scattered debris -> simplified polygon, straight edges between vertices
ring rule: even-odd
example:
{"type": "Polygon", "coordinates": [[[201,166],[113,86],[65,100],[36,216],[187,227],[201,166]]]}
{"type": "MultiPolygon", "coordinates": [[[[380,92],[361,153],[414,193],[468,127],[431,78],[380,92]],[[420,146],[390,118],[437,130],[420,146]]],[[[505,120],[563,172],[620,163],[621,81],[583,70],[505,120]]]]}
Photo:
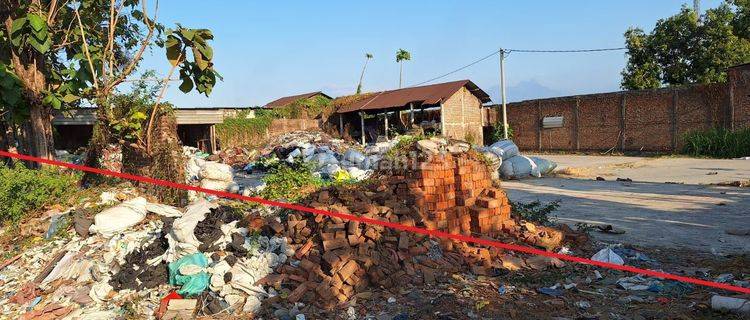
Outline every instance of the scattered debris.
{"type": "Polygon", "coordinates": [[[750,301],[746,299],[722,296],[718,295],[713,295],[710,300],[711,308],[715,310],[720,311],[742,314],[750,314],[750,301]]]}
{"type": "Polygon", "coordinates": [[[611,263],[619,265],[623,265],[625,263],[622,257],[621,257],[610,248],[605,248],[592,255],[591,260],[602,262],[611,263]]]}

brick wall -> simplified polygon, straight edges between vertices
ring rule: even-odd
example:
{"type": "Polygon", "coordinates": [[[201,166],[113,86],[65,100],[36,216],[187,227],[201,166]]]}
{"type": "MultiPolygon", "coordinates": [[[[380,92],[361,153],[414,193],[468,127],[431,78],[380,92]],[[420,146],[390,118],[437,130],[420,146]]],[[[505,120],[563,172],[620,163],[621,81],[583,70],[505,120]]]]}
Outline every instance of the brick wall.
{"type": "Polygon", "coordinates": [[[483,122],[482,103],[476,96],[472,94],[464,87],[457,92],[443,103],[442,118],[445,132],[442,133],[448,137],[461,140],[469,140],[469,135],[477,143],[482,143],[483,139],[483,134],[482,130],[483,122]]]}
{"type": "Polygon", "coordinates": [[[274,119],[268,128],[267,137],[275,136],[295,131],[312,131],[321,130],[321,120],[315,119],[274,119]]]}
{"type": "Polygon", "coordinates": [[[750,63],[744,65],[738,66],[730,69],[728,75],[729,75],[730,91],[733,109],[730,116],[733,120],[735,127],[743,128],[750,127],[750,63]]]}
{"type": "MultiPolygon", "coordinates": [[[[684,133],[719,126],[741,128],[750,127],[750,65],[730,69],[730,84],[695,85],[676,88],[630,91],[531,100],[507,104],[508,120],[514,132],[514,142],[523,150],[603,151],[607,150],[672,152],[682,148],[684,133]],[[564,127],[541,129],[542,118],[562,115],[564,127]],[[730,100],[730,87],[733,93],[730,100]]],[[[487,111],[488,126],[502,120],[501,112],[498,105],[487,111]]]]}

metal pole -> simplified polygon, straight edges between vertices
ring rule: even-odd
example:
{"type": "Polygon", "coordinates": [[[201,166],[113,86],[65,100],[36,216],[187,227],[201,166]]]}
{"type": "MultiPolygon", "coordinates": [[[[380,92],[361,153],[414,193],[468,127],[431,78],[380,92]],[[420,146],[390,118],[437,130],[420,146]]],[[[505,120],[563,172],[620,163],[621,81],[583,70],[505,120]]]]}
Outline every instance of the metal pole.
{"type": "Polygon", "coordinates": [[[506,98],[505,75],[504,68],[505,50],[501,48],[500,51],[500,81],[501,89],[502,109],[503,121],[504,135],[504,139],[508,139],[508,130],[507,113],[506,98]]]}
{"type": "Polygon", "coordinates": [[[339,114],[339,126],[340,136],[343,137],[344,135],[343,117],[343,116],[340,112],[339,114]]]}
{"type": "Polygon", "coordinates": [[[364,112],[360,112],[359,115],[360,115],[361,123],[361,141],[362,145],[364,145],[366,144],[365,135],[365,125],[364,116],[364,112]]]}
{"type": "Polygon", "coordinates": [[[387,141],[388,139],[388,113],[387,111],[383,113],[384,117],[384,134],[387,141]]]}
{"type": "Polygon", "coordinates": [[[409,109],[409,126],[410,124],[409,130],[413,129],[411,128],[414,122],[414,113],[413,104],[411,101],[409,104],[410,111],[409,109]]]}

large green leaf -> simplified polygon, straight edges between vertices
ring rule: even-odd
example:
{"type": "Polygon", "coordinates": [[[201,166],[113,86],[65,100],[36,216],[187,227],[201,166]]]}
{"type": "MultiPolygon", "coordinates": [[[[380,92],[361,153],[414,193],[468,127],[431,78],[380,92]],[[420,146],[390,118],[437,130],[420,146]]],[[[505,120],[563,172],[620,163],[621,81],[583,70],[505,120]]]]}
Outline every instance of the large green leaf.
{"type": "Polygon", "coordinates": [[[192,41],[194,37],[196,34],[196,30],[192,29],[180,29],[179,31],[182,36],[187,39],[192,41]]]}
{"type": "Polygon", "coordinates": [[[207,60],[212,60],[213,58],[213,51],[211,47],[210,46],[198,43],[196,43],[195,46],[203,55],[207,60]]]}
{"type": "Polygon", "coordinates": [[[31,13],[27,15],[28,20],[31,26],[34,31],[40,31],[47,28],[46,22],[43,18],[36,14],[32,13],[31,13]]]}
{"type": "Polygon", "coordinates": [[[28,20],[27,18],[24,17],[13,20],[11,27],[11,33],[14,34],[20,31],[27,24],[28,20]]]}
{"type": "Polygon", "coordinates": [[[209,65],[209,62],[205,59],[204,58],[201,52],[195,47],[193,47],[193,53],[195,61],[198,67],[201,71],[205,70],[209,65]]]}
{"type": "Polygon", "coordinates": [[[69,104],[74,102],[80,99],[81,98],[77,96],[72,94],[66,94],[62,99],[64,102],[69,104]]]}
{"type": "Polygon", "coordinates": [[[194,84],[193,86],[193,81],[188,77],[184,77],[183,79],[182,77],[182,82],[179,88],[182,92],[187,93],[191,91],[192,91],[194,84]]]}
{"type": "Polygon", "coordinates": [[[177,37],[170,35],[165,43],[166,47],[166,54],[167,58],[172,65],[175,66],[179,64],[180,56],[182,52],[181,47],[181,43],[177,37]]]}
{"type": "Polygon", "coordinates": [[[33,37],[29,37],[29,44],[40,53],[45,53],[49,50],[51,45],[51,41],[49,37],[48,37],[43,41],[41,41],[35,37],[31,36],[33,37]]]}

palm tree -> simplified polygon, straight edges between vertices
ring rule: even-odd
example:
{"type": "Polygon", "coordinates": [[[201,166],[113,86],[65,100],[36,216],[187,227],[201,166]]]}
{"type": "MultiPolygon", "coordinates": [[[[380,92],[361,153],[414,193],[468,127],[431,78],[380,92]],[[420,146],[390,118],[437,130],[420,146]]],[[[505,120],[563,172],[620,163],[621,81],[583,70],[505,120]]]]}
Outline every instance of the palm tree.
{"type": "Polygon", "coordinates": [[[373,58],[373,55],[370,53],[366,53],[366,60],[362,70],[358,85],[357,87],[356,94],[360,94],[361,92],[361,90],[363,78],[368,61],[373,58]]]}
{"type": "Polygon", "coordinates": [[[403,49],[399,49],[396,54],[396,62],[400,64],[399,81],[399,88],[403,87],[402,86],[402,77],[403,65],[403,61],[407,61],[411,60],[411,56],[409,52],[403,49]]]}

